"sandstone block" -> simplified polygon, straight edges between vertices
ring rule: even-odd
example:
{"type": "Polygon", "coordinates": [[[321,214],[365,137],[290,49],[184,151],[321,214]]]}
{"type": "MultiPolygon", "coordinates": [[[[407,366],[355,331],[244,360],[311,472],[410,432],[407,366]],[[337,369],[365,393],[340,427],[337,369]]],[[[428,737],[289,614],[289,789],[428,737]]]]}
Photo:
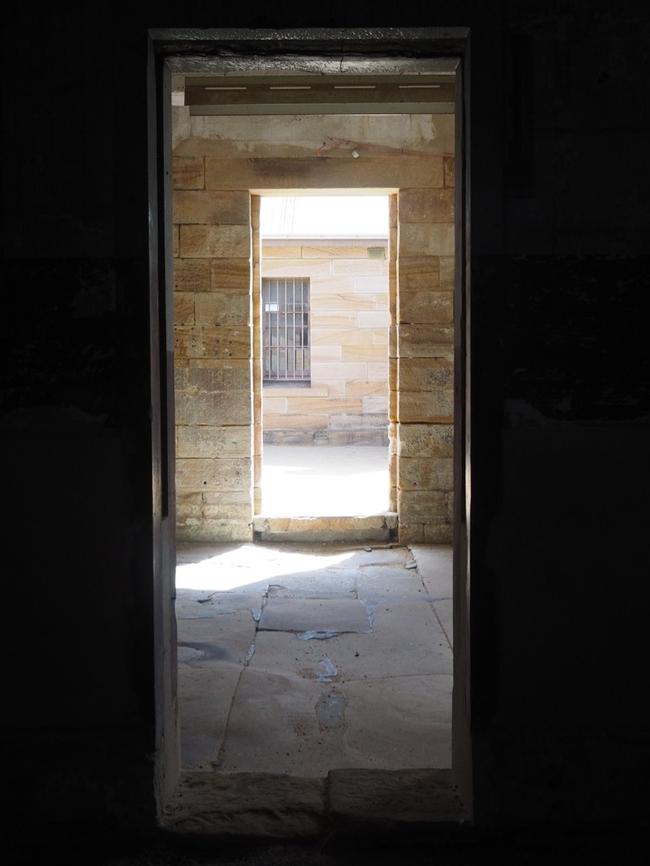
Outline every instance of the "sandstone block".
{"type": "Polygon", "coordinates": [[[313,345],[311,349],[311,359],[312,363],[317,362],[333,362],[340,361],[342,357],[342,349],[340,345],[326,346],[328,345],[313,345]]]}
{"type": "Polygon", "coordinates": [[[207,258],[240,258],[249,259],[251,252],[250,228],[245,225],[180,225],[180,245],[182,257],[207,258]]]}
{"type": "Polygon", "coordinates": [[[264,241],[262,248],[262,259],[266,259],[270,258],[277,259],[300,259],[302,256],[302,247],[299,245],[288,245],[276,246],[264,241]]]}
{"type": "Polygon", "coordinates": [[[316,415],[308,414],[302,415],[265,413],[264,420],[265,429],[310,430],[316,430],[327,429],[328,421],[328,417],[326,414],[316,415]]]}
{"type": "Polygon", "coordinates": [[[178,425],[176,429],[176,453],[178,458],[248,457],[251,452],[251,432],[249,426],[228,426],[224,427],[206,426],[190,426],[178,425]]]}
{"type": "Polygon", "coordinates": [[[400,255],[398,271],[399,279],[399,292],[407,291],[429,291],[436,290],[440,285],[440,258],[436,256],[412,255],[413,256],[400,255]]]}
{"type": "Polygon", "coordinates": [[[232,391],[209,392],[190,394],[183,392],[177,392],[175,401],[176,423],[180,425],[206,425],[211,426],[244,425],[252,424],[252,403],[250,391],[232,391]]]}
{"type": "Polygon", "coordinates": [[[176,515],[181,518],[190,517],[200,517],[202,513],[203,500],[201,492],[191,493],[187,493],[177,492],[176,497],[176,515]]]}
{"type": "Polygon", "coordinates": [[[216,225],[235,224],[248,226],[250,213],[249,205],[250,199],[248,191],[244,190],[223,191],[203,190],[178,190],[173,197],[173,204],[174,222],[182,224],[201,224],[216,225]]]}
{"type": "Polygon", "coordinates": [[[176,462],[176,484],[178,489],[184,491],[198,491],[245,490],[249,489],[252,483],[252,472],[251,457],[246,458],[178,458],[176,462]]]}
{"type": "Polygon", "coordinates": [[[173,283],[175,291],[186,292],[204,292],[210,290],[210,264],[208,260],[202,259],[186,259],[180,258],[174,262],[173,269],[173,283]]]}
{"type": "Polygon", "coordinates": [[[214,258],[210,263],[210,291],[238,291],[246,294],[251,291],[251,271],[248,259],[214,258]]]}
{"type": "Polygon", "coordinates": [[[348,398],[363,398],[375,395],[387,397],[387,387],[386,383],[379,380],[365,380],[352,380],[345,382],[345,393],[348,398]]]}
{"type": "Polygon", "coordinates": [[[378,275],[383,275],[385,279],[387,275],[387,266],[385,260],[368,260],[367,258],[362,260],[344,259],[334,259],[332,262],[332,274],[337,275],[352,275],[366,278],[378,275]]]}
{"type": "Polygon", "coordinates": [[[360,311],[357,315],[357,321],[359,328],[364,328],[381,329],[387,332],[390,322],[388,308],[372,311],[360,311]]]}
{"type": "Polygon", "coordinates": [[[195,317],[194,300],[195,297],[193,293],[181,292],[174,292],[174,324],[181,326],[194,324],[195,317]]]}
{"type": "Polygon", "coordinates": [[[379,413],[388,414],[388,393],[381,395],[362,396],[362,411],[365,413],[379,413]]]}
{"type": "Polygon", "coordinates": [[[207,189],[234,189],[347,188],[385,187],[389,183],[397,187],[441,187],[443,183],[442,156],[401,156],[396,160],[394,156],[380,157],[366,156],[358,160],[333,157],[314,159],[313,155],[305,158],[255,158],[229,159],[205,157],[205,185],[207,189]]]}
{"type": "Polygon", "coordinates": [[[450,223],[400,223],[399,234],[399,256],[428,256],[451,255],[454,251],[454,236],[455,232],[454,225],[450,223]]]}
{"type": "Polygon", "coordinates": [[[238,390],[244,390],[250,393],[251,381],[251,365],[247,360],[235,360],[215,361],[208,365],[176,370],[175,381],[176,392],[192,395],[203,392],[226,393],[238,390]]]}
{"type": "MultiPolygon", "coordinates": [[[[377,380],[388,381],[389,369],[388,358],[385,363],[368,363],[366,368],[367,374],[367,378],[370,380],[377,380]]],[[[351,376],[350,378],[359,378],[357,377],[351,376]]]]}
{"type": "Polygon", "coordinates": [[[263,407],[266,412],[286,414],[287,410],[287,398],[281,397],[271,397],[265,395],[263,401],[263,407]]]}
{"type": "Polygon", "coordinates": [[[317,244],[303,244],[301,249],[303,258],[330,259],[368,259],[368,252],[366,246],[355,246],[351,245],[345,246],[317,244]]]}
{"type": "Polygon", "coordinates": [[[406,458],[402,456],[399,460],[399,474],[398,483],[401,490],[424,490],[447,491],[453,489],[453,460],[449,458],[406,458]]]}
{"type": "Polygon", "coordinates": [[[188,519],[177,524],[177,541],[183,541],[206,542],[210,543],[245,542],[252,541],[252,516],[249,520],[235,519],[231,520],[225,519],[212,519],[203,517],[199,519],[188,519]]]}
{"type": "Polygon", "coordinates": [[[362,331],[358,329],[332,329],[334,328],[322,329],[319,326],[319,318],[314,318],[311,331],[311,337],[312,347],[320,345],[355,346],[372,346],[372,331],[368,330],[362,331]]]}
{"type": "Polygon", "coordinates": [[[403,392],[410,391],[425,392],[423,391],[453,390],[454,377],[453,362],[443,358],[400,358],[398,369],[398,376],[399,390],[403,392]]]}
{"type": "Polygon", "coordinates": [[[193,329],[186,332],[175,328],[174,339],[174,350],[177,359],[246,359],[251,357],[251,349],[250,328],[241,328],[224,327],[213,329],[193,329]]]}
{"type": "Polygon", "coordinates": [[[362,407],[362,403],[360,399],[343,399],[331,398],[303,397],[296,396],[287,398],[287,407],[289,413],[303,414],[346,413],[356,413],[361,412],[362,407]]]}
{"type": "Polygon", "coordinates": [[[173,187],[176,190],[199,190],[204,188],[204,161],[202,156],[173,156],[172,163],[173,187]]]}
{"type": "Polygon", "coordinates": [[[440,491],[404,490],[398,487],[398,510],[400,521],[407,525],[414,523],[446,522],[446,494],[440,491]]]}
{"type": "Polygon", "coordinates": [[[448,424],[453,421],[453,391],[439,389],[432,392],[410,392],[398,391],[398,398],[397,415],[399,423],[437,423],[448,424]]]}
{"type": "Polygon", "coordinates": [[[454,435],[453,424],[400,424],[397,429],[396,439],[397,445],[397,453],[403,458],[453,458],[454,435]]]}
{"type": "Polygon", "coordinates": [[[454,350],[453,339],[453,327],[432,324],[399,324],[398,329],[398,353],[400,358],[416,358],[437,357],[453,359],[454,350]]]}
{"type": "Polygon", "coordinates": [[[176,259],[180,254],[180,231],[179,226],[176,225],[172,227],[172,235],[173,255],[176,259]]]}
{"type": "Polygon", "coordinates": [[[399,543],[405,545],[411,544],[424,543],[424,529],[422,523],[411,523],[407,524],[403,522],[402,516],[398,510],[399,518],[399,524],[398,535],[399,543]]]}
{"type": "Polygon", "coordinates": [[[424,531],[424,544],[453,544],[453,524],[442,522],[433,522],[431,523],[425,523],[423,527],[424,531]]]}
{"type": "Polygon", "coordinates": [[[197,325],[210,328],[231,327],[240,328],[251,323],[251,301],[249,295],[232,292],[213,291],[209,293],[203,293],[195,295],[195,315],[197,325]]]}
{"type": "Polygon", "coordinates": [[[455,286],[455,260],[454,256],[440,256],[440,288],[446,290],[453,291],[455,286]]]}
{"type": "Polygon", "coordinates": [[[344,345],[342,348],[342,360],[345,362],[363,361],[372,362],[380,362],[384,359],[388,359],[388,346],[364,345],[357,344],[355,345],[344,345]]]}
{"type": "Polygon", "coordinates": [[[313,294],[311,300],[312,311],[316,314],[344,311],[348,311],[356,313],[361,310],[374,310],[381,306],[386,306],[388,299],[387,294],[360,294],[335,292],[321,295],[313,294]]]}
{"type": "Polygon", "coordinates": [[[399,195],[399,214],[400,224],[409,223],[422,223],[426,222],[441,223],[454,223],[454,189],[401,189],[399,195]]]}
{"type": "Polygon", "coordinates": [[[448,325],[453,325],[453,294],[449,292],[440,292],[422,291],[410,292],[404,291],[399,294],[398,305],[398,322],[403,323],[428,323],[448,325]]]}

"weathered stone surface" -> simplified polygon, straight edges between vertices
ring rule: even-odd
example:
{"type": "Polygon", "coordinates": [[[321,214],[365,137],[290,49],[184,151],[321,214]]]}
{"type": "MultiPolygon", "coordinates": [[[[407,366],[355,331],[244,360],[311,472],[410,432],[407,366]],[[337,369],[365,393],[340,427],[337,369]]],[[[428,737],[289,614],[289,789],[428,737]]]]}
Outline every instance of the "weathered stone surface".
{"type": "MultiPolygon", "coordinates": [[[[454,254],[454,235],[455,229],[453,224],[443,223],[400,223],[399,234],[399,256],[418,256],[423,255],[430,256],[454,254]]],[[[182,231],[181,233],[181,250],[182,248],[182,231]]]]}
{"type": "Polygon", "coordinates": [[[453,460],[449,458],[409,458],[401,457],[399,463],[399,476],[398,480],[399,486],[402,490],[451,490],[453,486],[453,460]]]}
{"type": "Polygon", "coordinates": [[[210,290],[210,264],[208,260],[202,259],[187,259],[179,258],[173,266],[174,291],[179,292],[202,292],[210,290]]]}
{"type": "Polygon", "coordinates": [[[400,424],[396,438],[398,455],[404,458],[430,457],[443,458],[453,458],[453,447],[454,433],[452,424],[400,424]]]}
{"type": "Polygon", "coordinates": [[[434,222],[453,223],[454,219],[454,191],[447,189],[401,189],[399,193],[399,218],[401,224],[406,223],[434,222]]]}
{"type": "Polygon", "coordinates": [[[194,303],[196,322],[199,326],[211,328],[228,327],[240,328],[251,323],[251,301],[249,295],[232,292],[213,291],[209,293],[196,294],[194,303]]]}
{"type": "Polygon", "coordinates": [[[399,294],[398,307],[398,322],[403,323],[430,323],[448,325],[453,325],[453,294],[449,292],[436,292],[426,291],[408,292],[404,291],[399,294]]]}
{"type": "Polygon", "coordinates": [[[193,325],[195,313],[194,306],[194,294],[187,292],[174,292],[174,323],[180,326],[193,325]]]}
{"type": "Polygon", "coordinates": [[[182,257],[207,258],[241,258],[248,259],[250,255],[250,228],[246,225],[180,225],[180,249],[182,257]]]}
{"type": "Polygon", "coordinates": [[[215,491],[207,491],[202,494],[203,503],[202,508],[202,515],[204,519],[241,520],[250,523],[252,519],[252,511],[250,499],[250,490],[246,488],[241,490],[215,491]]]}
{"type": "Polygon", "coordinates": [[[453,525],[443,521],[424,523],[424,541],[428,544],[451,544],[453,540],[453,525]]]}
{"type": "Polygon", "coordinates": [[[172,161],[173,181],[173,186],[175,190],[196,190],[203,189],[204,185],[204,161],[202,156],[174,156],[172,161]]]}
{"type": "Polygon", "coordinates": [[[176,512],[177,516],[182,518],[189,517],[199,518],[202,514],[203,502],[203,498],[201,492],[194,492],[188,493],[177,490],[176,499],[176,512]]]}
{"type": "Polygon", "coordinates": [[[183,833],[217,835],[250,835],[253,827],[257,835],[272,837],[315,837],[322,833],[326,824],[325,793],[326,778],[305,778],[274,773],[188,772],[183,773],[177,800],[172,812],[164,816],[163,823],[167,827],[183,833]]]}
{"type": "Polygon", "coordinates": [[[175,385],[178,392],[193,395],[203,392],[228,393],[238,390],[250,391],[250,383],[251,367],[250,363],[244,360],[227,360],[225,361],[215,361],[209,366],[200,366],[188,368],[182,368],[176,371],[175,378],[175,385]]]}
{"type": "Polygon", "coordinates": [[[222,360],[233,359],[244,360],[251,357],[251,336],[249,327],[241,328],[223,327],[221,328],[193,328],[189,330],[181,330],[177,328],[174,335],[175,347],[175,354],[177,359],[201,359],[222,360]]]}
{"type": "Polygon", "coordinates": [[[389,539],[392,531],[397,528],[397,515],[390,513],[381,515],[342,517],[319,517],[289,518],[260,516],[255,518],[254,528],[261,541],[385,541],[389,539]]]}
{"type": "Polygon", "coordinates": [[[357,160],[332,157],[280,159],[268,158],[226,159],[206,157],[206,176],[205,185],[207,189],[240,189],[343,188],[364,188],[392,186],[399,187],[443,187],[442,157],[433,155],[425,157],[400,155],[399,159],[369,156],[357,160]]]}
{"type": "Polygon", "coordinates": [[[409,391],[420,392],[437,391],[441,389],[449,391],[453,389],[454,375],[453,363],[449,360],[444,358],[400,358],[398,368],[398,385],[401,392],[409,391]]]}
{"type": "Polygon", "coordinates": [[[249,457],[251,452],[251,438],[250,429],[246,426],[228,426],[224,427],[206,426],[194,426],[190,427],[179,425],[176,430],[176,454],[177,458],[214,457],[249,457]]]}
{"type": "Polygon", "coordinates": [[[181,224],[199,224],[222,225],[229,224],[248,225],[250,210],[250,196],[247,190],[218,191],[212,190],[178,190],[173,197],[173,206],[174,222],[181,224]]]}
{"type": "MultiPolygon", "coordinates": [[[[423,523],[404,523],[402,518],[399,524],[399,529],[398,536],[400,544],[423,543],[424,541],[424,527],[423,523]]],[[[396,495],[399,499],[399,490],[396,495]]]]}
{"type": "Polygon", "coordinates": [[[453,591],[452,571],[453,567],[453,551],[451,545],[413,545],[411,549],[420,575],[429,595],[433,599],[451,599],[453,591]]]}
{"type": "Polygon", "coordinates": [[[204,392],[193,394],[177,390],[175,403],[176,415],[176,423],[180,425],[208,425],[212,426],[239,425],[244,425],[252,423],[252,404],[250,391],[238,390],[204,392]]]}
{"type": "Polygon", "coordinates": [[[440,283],[441,289],[452,290],[454,289],[455,279],[455,260],[454,256],[442,256],[439,258],[440,264],[440,283]]]}
{"type": "Polygon", "coordinates": [[[186,518],[177,522],[177,540],[181,542],[188,542],[192,541],[199,542],[221,543],[230,542],[248,542],[252,540],[252,509],[250,520],[238,519],[220,519],[203,517],[199,518],[186,518]]]}
{"type": "Polygon", "coordinates": [[[210,263],[210,287],[212,291],[229,291],[233,290],[248,293],[251,289],[251,276],[250,263],[248,259],[219,257],[214,259],[210,263]]]}
{"type": "Polygon", "coordinates": [[[402,521],[407,525],[420,522],[424,523],[438,521],[444,521],[446,509],[446,500],[444,492],[437,491],[404,490],[398,489],[398,512],[402,521]]]}
{"type": "Polygon", "coordinates": [[[250,458],[178,458],[176,462],[176,481],[178,489],[192,491],[211,491],[248,489],[252,482],[252,467],[250,458]]]}
{"type": "Polygon", "coordinates": [[[457,820],[462,811],[449,769],[402,769],[393,771],[364,769],[337,769],[329,772],[329,806],[332,813],[350,818],[363,818],[374,821],[435,822],[457,820]]]}
{"type": "Polygon", "coordinates": [[[391,114],[327,115],[240,116],[193,116],[189,119],[191,132],[186,141],[179,141],[175,153],[204,154],[222,158],[257,155],[264,157],[328,157],[349,160],[353,149],[360,149],[363,154],[379,154],[401,156],[404,151],[426,155],[454,154],[454,114],[391,114]],[[326,124],[327,136],[322,134],[326,124]]]}
{"type": "Polygon", "coordinates": [[[436,290],[440,285],[440,256],[425,256],[420,249],[419,254],[407,256],[401,253],[398,263],[399,292],[408,291],[429,291],[436,290]]]}
{"type": "Polygon", "coordinates": [[[417,323],[419,324],[399,324],[398,329],[398,352],[400,358],[433,358],[437,357],[453,359],[454,346],[453,328],[435,324],[417,323]]]}
{"type": "Polygon", "coordinates": [[[453,391],[438,389],[434,391],[427,392],[409,391],[398,391],[398,405],[397,409],[398,421],[404,423],[420,423],[424,422],[433,424],[437,423],[448,424],[453,421],[453,391]]]}

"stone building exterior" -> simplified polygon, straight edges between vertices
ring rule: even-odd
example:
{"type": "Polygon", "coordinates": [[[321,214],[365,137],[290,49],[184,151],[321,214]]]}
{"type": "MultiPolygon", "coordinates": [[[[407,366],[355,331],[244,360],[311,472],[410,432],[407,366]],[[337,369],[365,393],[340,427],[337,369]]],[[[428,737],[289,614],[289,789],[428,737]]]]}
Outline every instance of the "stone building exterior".
{"type": "Polygon", "coordinates": [[[264,443],[275,444],[388,445],[388,269],[387,238],[331,238],[311,239],[295,237],[290,239],[263,239],[262,244],[261,271],[263,279],[304,278],[308,281],[309,295],[310,379],[306,382],[263,382],[263,421],[264,443]]]}

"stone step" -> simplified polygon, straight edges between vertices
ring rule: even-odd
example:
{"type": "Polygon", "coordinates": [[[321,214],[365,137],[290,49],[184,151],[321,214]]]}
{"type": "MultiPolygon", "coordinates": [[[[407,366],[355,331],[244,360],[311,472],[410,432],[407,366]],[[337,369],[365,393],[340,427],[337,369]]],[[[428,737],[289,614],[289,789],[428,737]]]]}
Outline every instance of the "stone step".
{"type": "Polygon", "coordinates": [[[253,522],[254,540],[260,542],[304,542],[349,541],[353,542],[372,541],[389,541],[397,538],[398,517],[396,512],[384,512],[375,515],[291,517],[260,515],[255,516],[253,522]]]}

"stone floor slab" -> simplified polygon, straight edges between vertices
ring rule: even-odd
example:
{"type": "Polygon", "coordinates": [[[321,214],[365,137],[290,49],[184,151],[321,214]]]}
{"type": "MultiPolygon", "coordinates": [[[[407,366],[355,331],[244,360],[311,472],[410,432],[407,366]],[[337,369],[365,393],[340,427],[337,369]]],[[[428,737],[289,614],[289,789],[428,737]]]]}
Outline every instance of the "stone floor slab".
{"type": "Polygon", "coordinates": [[[359,575],[356,581],[356,589],[359,598],[367,601],[378,602],[387,601],[395,599],[416,601],[418,600],[429,601],[429,596],[417,571],[394,565],[386,565],[384,566],[366,566],[359,569],[359,575]]]}
{"type": "Polygon", "coordinates": [[[240,610],[233,613],[208,619],[200,619],[196,618],[179,620],[177,624],[177,636],[180,656],[184,654],[187,660],[212,660],[243,664],[248,657],[254,640],[256,628],[255,616],[259,615],[257,611],[240,610]]]}
{"type": "Polygon", "coordinates": [[[418,571],[432,599],[452,598],[453,564],[453,551],[451,545],[411,545],[410,547],[418,567],[418,571]]]}
{"type": "Polygon", "coordinates": [[[371,631],[366,607],[359,601],[352,599],[288,598],[270,597],[265,605],[260,622],[260,629],[300,633],[313,631],[339,633],[371,631]]]}
{"type": "Polygon", "coordinates": [[[451,648],[453,648],[453,603],[452,599],[445,599],[434,602],[434,608],[443,628],[451,648]]]}
{"type": "Polygon", "coordinates": [[[356,681],[338,686],[346,700],[346,729],[344,743],[347,755],[360,767],[378,767],[391,770],[403,769],[444,768],[451,766],[451,699],[452,677],[448,675],[389,677],[382,680],[356,681]]]}
{"type": "Polygon", "coordinates": [[[344,761],[341,765],[343,729],[333,724],[328,727],[319,724],[318,707],[322,705],[324,692],[321,684],[292,676],[251,668],[244,670],[232,707],[226,734],[222,761],[219,768],[221,772],[271,772],[312,778],[325,776],[332,766],[347,766],[344,761]]]}

